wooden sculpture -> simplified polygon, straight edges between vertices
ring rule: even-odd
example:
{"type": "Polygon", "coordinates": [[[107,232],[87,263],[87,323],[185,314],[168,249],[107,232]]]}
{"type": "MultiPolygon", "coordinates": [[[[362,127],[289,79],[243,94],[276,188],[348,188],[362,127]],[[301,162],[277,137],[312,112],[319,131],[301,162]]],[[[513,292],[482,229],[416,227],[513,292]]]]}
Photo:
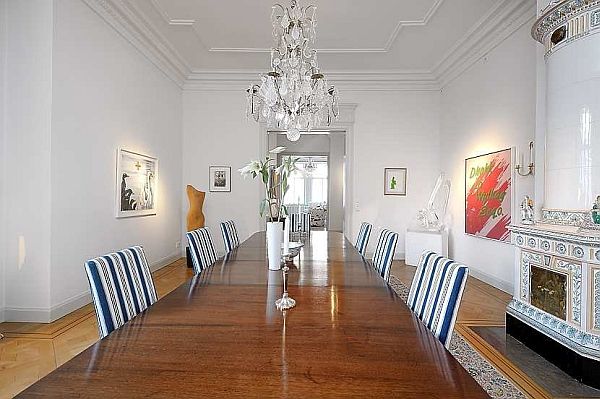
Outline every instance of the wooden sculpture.
{"type": "Polygon", "coordinates": [[[195,189],[192,185],[187,185],[186,190],[189,202],[189,210],[187,216],[187,231],[191,231],[205,226],[205,217],[202,211],[204,199],[206,193],[195,189]]]}

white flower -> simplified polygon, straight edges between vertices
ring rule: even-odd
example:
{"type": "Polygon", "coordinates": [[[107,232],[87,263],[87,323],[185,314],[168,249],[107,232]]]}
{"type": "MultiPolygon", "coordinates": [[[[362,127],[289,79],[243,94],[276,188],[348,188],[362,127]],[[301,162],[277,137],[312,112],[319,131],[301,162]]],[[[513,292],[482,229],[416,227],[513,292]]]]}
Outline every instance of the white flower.
{"type": "Polygon", "coordinates": [[[249,164],[238,170],[243,177],[245,178],[248,176],[255,177],[259,172],[261,168],[259,161],[254,160],[249,163],[249,164]]]}

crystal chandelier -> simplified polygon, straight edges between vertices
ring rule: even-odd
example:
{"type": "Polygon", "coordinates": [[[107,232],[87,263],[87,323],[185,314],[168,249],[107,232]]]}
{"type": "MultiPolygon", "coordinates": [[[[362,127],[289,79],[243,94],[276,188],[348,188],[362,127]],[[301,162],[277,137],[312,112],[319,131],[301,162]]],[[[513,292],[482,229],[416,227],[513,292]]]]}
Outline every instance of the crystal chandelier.
{"type": "Polygon", "coordinates": [[[305,174],[310,175],[312,175],[316,170],[316,166],[312,158],[309,158],[309,159],[307,163],[304,167],[304,170],[305,174]]]}
{"type": "Polygon", "coordinates": [[[317,127],[329,126],[339,113],[337,90],[332,86],[328,87],[327,79],[319,70],[316,51],[313,47],[315,42],[316,33],[315,6],[299,7],[296,0],[292,0],[289,9],[279,4],[274,4],[272,15],[274,46],[271,51],[271,71],[261,76],[261,85],[253,84],[247,89],[247,116],[257,121],[262,117],[266,121],[269,128],[285,130],[290,141],[298,140],[302,130],[307,131],[317,127]]]}

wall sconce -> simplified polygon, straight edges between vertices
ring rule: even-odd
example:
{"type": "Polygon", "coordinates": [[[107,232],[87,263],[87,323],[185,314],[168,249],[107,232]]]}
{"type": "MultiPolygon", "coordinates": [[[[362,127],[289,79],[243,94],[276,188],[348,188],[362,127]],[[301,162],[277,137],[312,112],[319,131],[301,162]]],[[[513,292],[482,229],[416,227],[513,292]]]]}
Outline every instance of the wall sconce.
{"type": "MultiPolygon", "coordinates": [[[[533,175],[534,173],[534,168],[535,168],[533,160],[534,143],[532,140],[529,144],[529,153],[530,151],[529,158],[530,161],[527,167],[528,169],[529,170],[525,173],[520,170],[525,168],[519,163],[515,166],[515,169],[518,174],[519,175],[524,177],[529,175],[533,175]]],[[[519,162],[522,160],[518,159],[519,162]]]]}

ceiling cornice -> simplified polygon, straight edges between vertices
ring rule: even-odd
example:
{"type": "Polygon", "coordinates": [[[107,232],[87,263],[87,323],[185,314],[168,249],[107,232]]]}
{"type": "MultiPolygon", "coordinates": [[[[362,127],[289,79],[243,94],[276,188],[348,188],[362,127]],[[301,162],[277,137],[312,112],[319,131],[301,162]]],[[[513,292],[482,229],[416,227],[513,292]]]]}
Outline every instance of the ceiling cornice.
{"type": "MultiPolygon", "coordinates": [[[[493,9],[484,16],[456,45],[449,49],[438,64],[430,71],[326,71],[329,81],[342,91],[385,91],[418,90],[431,91],[440,90],[501,43],[524,24],[534,19],[536,14],[536,0],[498,0],[493,9]]],[[[203,70],[192,70],[175,48],[148,22],[139,9],[126,0],[82,0],[144,55],[151,62],[179,86],[186,90],[245,90],[251,82],[259,81],[260,71],[223,70],[219,71],[203,70]]],[[[190,24],[190,21],[172,20],[181,24],[190,24]]],[[[398,24],[398,30],[407,25],[406,21],[398,24]]],[[[431,8],[429,18],[434,14],[437,9],[431,8]]],[[[442,0],[435,3],[439,7],[442,0]]]]}
{"type": "MultiPolygon", "coordinates": [[[[327,80],[342,91],[388,91],[411,90],[423,90],[428,91],[439,90],[439,83],[432,74],[426,71],[327,71],[327,80]]],[[[190,74],[184,86],[184,90],[232,90],[239,91],[244,90],[253,82],[259,82],[262,71],[233,70],[227,71],[219,71],[197,70],[190,74]]]]}
{"type": "MultiPolygon", "coordinates": [[[[425,14],[423,18],[415,20],[399,20],[384,46],[380,48],[375,47],[369,48],[316,48],[319,53],[388,53],[403,28],[409,26],[426,26],[445,0],[435,0],[425,14]]],[[[177,25],[190,26],[197,37],[206,49],[210,52],[239,53],[270,53],[272,48],[258,48],[210,47],[206,46],[200,33],[196,27],[196,20],[192,19],[174,19],[162,8],[156,0],[150,0],[150,3],[167,24],[172,25],[177,25]]]]}
{"type": "Polygon", "coordinates": [[[81,0],[86,4],[110,25],[114,29],[127,40],[151,62],[171,80],[180,87],[183,86],[191,68],[187,64],[183,58],[163,36],[155,30],[138,9],[121,0],[81,0]]]}
{"type": "Polygon", "coordinates": [[[453,47],[449,49],[438,64],[433,68],[432,72],[438,79],[443,87],[462,74],[471,66],[495,48],[527,22],[532,22],[536,16],[536,0],[501,0],[475,25],[453,47]]]}

